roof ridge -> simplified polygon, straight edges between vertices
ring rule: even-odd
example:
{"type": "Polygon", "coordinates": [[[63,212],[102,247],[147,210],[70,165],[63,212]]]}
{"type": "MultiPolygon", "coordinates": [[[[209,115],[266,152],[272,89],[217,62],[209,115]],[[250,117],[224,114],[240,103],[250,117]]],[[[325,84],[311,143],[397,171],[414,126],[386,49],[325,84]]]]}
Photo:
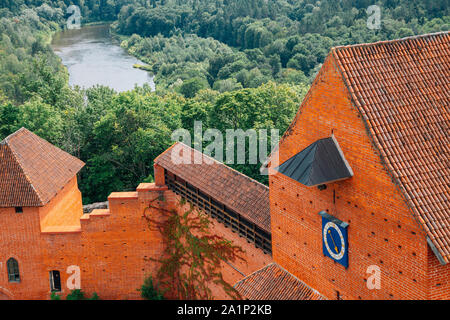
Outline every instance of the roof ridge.
{"type": "Polygon", "coordinates": [[[45,204],[41,196],[37,190],[32,183],[28,176],[24,170],[22,165],[18,159],[16,152],[11,147],[8,143],[6,143],[4,144],[11,153],[13,157],[12,157],[18,168],[19,168],[20,172],[22,175],[26,180],[33,190],[41,205],[45,204]]]}
{"type": "Polygon", "coordinates": [[[168,152],[178,143],[180,142],[174,142],[172,145],[163,152],[156,157],[153,161],[154,163],[158,162],[156,161],[160,159],[158,158],[160,158],[168,152]]]}
{"type": "Polygon", "coordinates": [[[69,180],[75,176],[84,165],[82,161],[78,159],[56,146],[23,127],[4,139],[1,144],[9,154],[9,162],[15,167],[20,167],[20,170],[15,168],[16,176],[14,181],[21,181],[22,184],[27,185],[26,191],[14,190],[9,190],[16,198],[12,201],[12,196],[7,197],[6,193],[8,188],[5,185],[0,191],[0,204],[11,205],[23,202],[24,206],[42,206],[49,202],[64,186],[69,180]],[[25,196],[31,198],[31,201],[26,202],[25,196]]]}
{"type": "MultiPolygon", "coordinates": [[[[312,179],[311,178],[315,172],[314,169],[315,168],[314,163],[316,160],[317,155],[318,155],[319,148],[317,141],[312,144],[316,144],[314,148],[313,160],[309,169],[309,173],[310,175],[308,179],[308,182],[311,182],[312,179]]],[[[323,139],[318,140],[319,141],[323,139]]]]}
{"type": "Polygon", "coordinates": [[[417,35],[410,36],[397,39],[387,40],[382,40],[374,42],[356,44],[346,45],[342,45],[336,46],[331,48],[331,51],[340,50],[349,48],[366,47],[382,45],[401,42],[404,41],[420,39],[429,37],[433,37],[446,34],[450,34],[450,31],[440,31],[438,32],[425,34],[417,35]]]}
{"type": "Polygon", "coordinates": [[[18,133],[23,131],[27,131],[32,132],[30,131],[24,127],[21,127],[21,128],[14,132],[10,134],[1,141],[0,143],[5,144],[13,137],[17,135],[18,133]]]}
{"type": "Polygon", "coordinates": [[[35,187],[28,174],[24,168],[25,167],[21,161],[20,162],[20,158],[14,149],[9,143],[10,139],[13,138],[23,132],[33,135],[43,140],[43,139],[39,137],[29,130],[24,127],[22,127],[19,129],[5,138],[6,142],[14,156],[14,158],[18,164],[19,167],[31,187],[36,194],[39,200],[42,205],[46,202],[45,201],[40,193],[35,187]]]}
{"type": "MultiPolygon", "coordinates": [[[[199,152],[202,156],[207,158],[211,160],[220,165],[222,165],[226,167],[252,182],[263,187],[267,189],[269,189],[269,187],[254,179],[240,172],[224,163],[219,161],[214,158],[209,156],[202,152],[196,149],[189,146],[182,142],[178,141],[179,142],[176,142],[167,150],[164,153],[171,149],[177,144],[181,144],[194,151],[195,152],[199,152]]],[[[162,155],[162,154],[155,159],[155,161],[162,155]]]]}

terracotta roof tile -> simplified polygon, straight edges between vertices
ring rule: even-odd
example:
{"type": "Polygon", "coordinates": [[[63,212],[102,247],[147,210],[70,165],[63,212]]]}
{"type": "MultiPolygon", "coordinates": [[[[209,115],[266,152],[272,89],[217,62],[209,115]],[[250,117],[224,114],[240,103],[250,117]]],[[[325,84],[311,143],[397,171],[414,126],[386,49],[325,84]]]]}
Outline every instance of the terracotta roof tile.
{"type": "Polygon", "coordinates": [[[367,124],[375,145],[379,150],[387,168],[391,171],[417,219],[421,222],[430,239],[446,262],[450,262],[450,232],[448,227],[450,220],[450,32],[432,34],[370,44],[336,47],[332,51],[354,102],[367,124]]]}
{"type": "Polygon", "coordinates": [[[325,298],[319,293],[311,288],[277,264],[275,263],[271,263],[236,283],[234,287],[241,295],[243,297],[252,300],[324,300],[325,298]]]}
{"type": "Polygon", "coordinates": [[[49,202],[79,171],[84,166],[83,162],[49,143],[26,129],[22,128],[0,142],[0,207],[15,207],[42,206],[49,202]]]}
{"type": "Polygon", "coordinates": [[[218,201],[240,214],[269,233],[271,234],[270,221],[269,191],[268,187],[213,159],[196,150],[178,142],[155,159],[155,163],[183,179],[218,201]],[[181,163],[184,152],[188,153],[191,160],[190,164],[181,163]],[[176,146],[180,147],[180,152],[176,152],[176,146]],[[195,163],[194,159],[200,160],[195,163]]]}

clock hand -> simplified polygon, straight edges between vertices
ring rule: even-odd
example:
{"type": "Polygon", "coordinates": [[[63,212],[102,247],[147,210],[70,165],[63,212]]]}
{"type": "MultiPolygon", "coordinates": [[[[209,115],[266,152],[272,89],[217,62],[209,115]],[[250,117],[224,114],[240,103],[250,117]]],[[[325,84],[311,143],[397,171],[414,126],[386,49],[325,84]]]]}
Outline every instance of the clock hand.
{"type": "Polygon", "coordinates": [[[334,244],[336,253],[338,253],[337,247],[334,241],[334,239],[332,235],[330,230],[328,230],[328,234],[329,233],[333,243],[334,244]]]}

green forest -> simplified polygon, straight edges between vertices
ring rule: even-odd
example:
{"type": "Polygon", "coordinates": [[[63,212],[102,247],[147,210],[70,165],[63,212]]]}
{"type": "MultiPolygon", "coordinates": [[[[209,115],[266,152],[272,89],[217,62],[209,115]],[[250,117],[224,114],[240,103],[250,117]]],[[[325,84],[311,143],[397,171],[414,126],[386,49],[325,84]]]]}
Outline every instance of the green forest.
{"type": "MultiPolygon", "coordinates": [[[[365,0],[161,0],[2,0],[0,6],[0,140],[23,126],[84,161],[87,166],[81,171],[79,183],[85,204],[105,200],[112,191],[134,190],[141,181],[152,181],[153,159],[172,144],[171,133],[178,128],[192,129],[194,121],[203,121],[203,128],[216,128],[223,131],[231,126],[243,129],[279,129],[281,134],[286,130],[321,65],[333,46],[389,40],[413,35],[450,30],[450,16],[447,0],[428,0],[424,1],[394,0],[371,1],[365,0]],[[80,6],[83,24],[109,22],[113,34],[127,52],[145,62],[149,71],[155,75],[156,91],[152,92],[148,86],[138,87],[131,91],[119,93],[108,87],[101,86],[85,89],[69,87],[69,73],[50,46],[53,35],[66,27],[67,9],[72,4],[80,6]],[[381,8],[381,25],[379,29],[369,29],[367,7],[376,4],[381,8]]],[[[259,174],[259,165],[231,165],[236,169],[264,183],[268,177],[259,174]]]]}

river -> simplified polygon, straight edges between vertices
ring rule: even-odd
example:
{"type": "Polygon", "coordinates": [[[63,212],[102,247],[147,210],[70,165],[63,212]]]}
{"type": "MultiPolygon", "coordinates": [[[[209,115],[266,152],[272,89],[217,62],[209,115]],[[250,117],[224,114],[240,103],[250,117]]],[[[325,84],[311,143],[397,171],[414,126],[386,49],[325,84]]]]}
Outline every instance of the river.
{"type": "Polygon", "coordinates": [[[152,77],[148,72],[139,69],[133,68],[133,64],[145,64],[138,59],[127,54],[126,51],[114,42],[110,34],[108,25],[98,25],[96,26],[87,26],[77,30],[67,30],[57,33],[54,37],[52,43],[52,47],[54,51],[62,60],[63,64],[67,67],[69,74],[69,85],[73,86],[77,85],[83,88],[88,88],[97,85],[104,85],[112,88],[119,92],[127,91],[133,89],[136,85],[141,86],[147,82],[154,91],[155,85],[152,77]]]}

